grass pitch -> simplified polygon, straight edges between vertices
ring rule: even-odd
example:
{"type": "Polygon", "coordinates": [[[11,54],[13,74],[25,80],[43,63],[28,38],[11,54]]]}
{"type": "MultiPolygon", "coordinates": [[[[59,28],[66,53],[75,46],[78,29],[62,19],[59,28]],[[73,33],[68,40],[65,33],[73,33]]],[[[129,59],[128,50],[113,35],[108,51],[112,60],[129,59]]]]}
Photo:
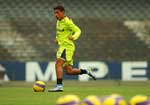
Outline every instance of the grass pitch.
{"type": "Polygon", "coordinates": [[[52,88],[55,84],[55,82],[47,82],[46,88],[45,92],[39,93],[33,92],[32,87],[33,83],[19,82],[9,82],[2,84],[4,85],[0,87],[0,105],[56,105],[56,102],[57,98],[63,95],[70,94],[74,94],[78,95],[82,99],[89,95],[97,95],[101,97],[115,93],[121,94],[127,101],[133,96],[139,94],[145,95],[149,96],[150,92],[150,81],[138,82],[130,82],[112,81],[108,80],[104,81],[102,80],[99,80],[95,81],[82,82],[76,81],[64,81],[64,92],[50,93],[46,91],[51,87],[52,88]]]}

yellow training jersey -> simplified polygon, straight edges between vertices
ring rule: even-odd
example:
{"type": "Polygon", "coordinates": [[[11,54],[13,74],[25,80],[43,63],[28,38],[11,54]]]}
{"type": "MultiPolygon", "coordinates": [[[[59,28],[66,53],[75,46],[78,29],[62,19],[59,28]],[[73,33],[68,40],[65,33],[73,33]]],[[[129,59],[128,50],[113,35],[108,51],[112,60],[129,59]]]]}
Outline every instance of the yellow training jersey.
{"type": "Polygon", "coordinates": [[[70,50],[74,50],[75,48],[74,42],[73,41],[79,38],[79,37],[81,33],[81,31],[78,26],[75,25],[72,20],[67,17],[65,17],[61,20],[57,20],[56,29],[56,40],[58,41],[58,45],[61,46],[66,47],[64,48],[69,48],[70,50]],[[68,37],[71,35],[73,35],[73,40],[69,40],[68,37]]]}

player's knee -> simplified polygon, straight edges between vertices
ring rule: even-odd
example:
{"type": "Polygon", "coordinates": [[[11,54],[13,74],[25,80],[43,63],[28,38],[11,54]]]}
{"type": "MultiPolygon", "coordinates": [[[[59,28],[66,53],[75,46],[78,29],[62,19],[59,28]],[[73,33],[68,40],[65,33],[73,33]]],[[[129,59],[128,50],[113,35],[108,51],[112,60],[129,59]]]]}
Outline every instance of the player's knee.
{"type": "Polygon", "coordinates": [[[63,66],[64,62],[63,60],[57,60],[55,65],[58,66],[63,66]]]}
{"type": "Polygon", "coordinates": [[[61,63],[56,63],[55,65],[56,67],[61,66],[63,66],[63,64],[61,63]]]}

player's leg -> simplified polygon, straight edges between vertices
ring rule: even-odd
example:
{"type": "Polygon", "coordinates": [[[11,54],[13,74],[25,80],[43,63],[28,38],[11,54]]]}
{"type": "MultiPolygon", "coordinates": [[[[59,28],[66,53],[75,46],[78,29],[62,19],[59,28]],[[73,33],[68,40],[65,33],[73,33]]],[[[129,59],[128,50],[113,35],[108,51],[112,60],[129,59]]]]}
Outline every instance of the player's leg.
{"type": "Polygon", "coordinates": [[[65,64],[64,69],[66,73],[66,74],[71,75],[85,74],[88,74],[88,70],[84,69],[73,68],[72,65],[68,65],[70,64],[66,65],[65,64]]]}
{"type": "Polygon", "coordinates": [[[74,52],[75,51],[70,50],[66,50],[66,60],[64,65],[64,69],[67,74],[72,75],[85,74],[87,74],[95,80],[96,80],[96,79],[89,70],[84,69],[72,68],[73,62],[73,58],[72,60],[74,52]]]}
{"type": "Polygon", "coordinates": [[[55,66],[57,80],[57,84],[55,88],[47,90],[49,91],[47,92],[58,92],[63,91],[63,83],[62,85],[63,72],[62,68],[64,63],[65,63],[65,57],[66,59],[65,54],[65,49],[64,49],[60,47],[58,50],[57,54],[57,58],[55,66]]]}
{"type": "Polygon", "coordinates": [[[71,65],[66,65],[65,64],[64,69],[66,73],[66,74],[71,75],[76,75],[81,73],[81,70],[76,68],[73,69],[71,65]]]}
{"type": "Polygon", "coordinates": [[[65,61],[64,59],[58,58],[56,61],[55,67],[57,80],[57,84],[61,85],[62,84],[63,72],[62,67],[65,61]]]}
{"type": "Polygon", "coordinates": [[[95,76],[89,71],[91,70],[82,69],[74,68],[73,69],[71,65],[65,65],[64,68],[65,72],[69,75],[78,75],[78,74],[82,75],[83,74],[87,74],[95,80],[96,80],[95,76]]]}

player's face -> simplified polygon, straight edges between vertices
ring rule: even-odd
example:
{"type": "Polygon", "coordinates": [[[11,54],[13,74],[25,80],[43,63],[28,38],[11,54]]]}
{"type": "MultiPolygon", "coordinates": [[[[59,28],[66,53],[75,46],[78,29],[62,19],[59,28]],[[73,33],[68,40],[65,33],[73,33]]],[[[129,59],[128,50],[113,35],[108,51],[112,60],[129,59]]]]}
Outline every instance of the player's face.
{"type": "Polygon", "coordinates": [[[55,11],[54,9],[54,14],[57,19],[60,20],[64,18],[64,11],[62,11],[58,9],[56,9],[55,11]]]}

